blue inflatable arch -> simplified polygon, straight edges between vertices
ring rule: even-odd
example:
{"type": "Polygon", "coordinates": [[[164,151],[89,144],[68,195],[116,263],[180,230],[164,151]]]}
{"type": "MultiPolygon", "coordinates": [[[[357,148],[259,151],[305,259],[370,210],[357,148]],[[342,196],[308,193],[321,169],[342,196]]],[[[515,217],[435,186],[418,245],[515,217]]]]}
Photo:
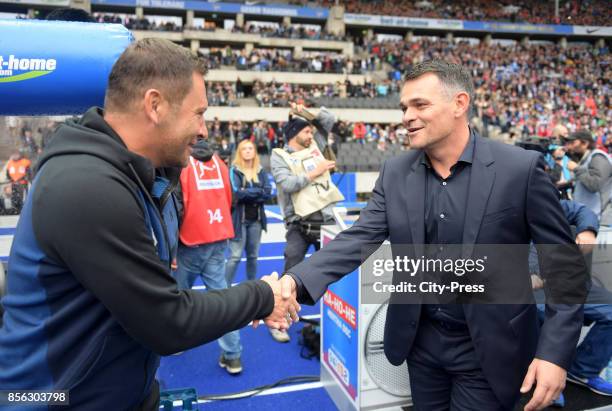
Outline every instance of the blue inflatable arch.
{"type": "Polygon", "coordinates": [[[102,106],[109,73],[114,63],[122,52],[134,39],[132,33],[123,26],[115,24],[28,20],[0,20],[0,115],[62,115],[83,114],[90,106],[102,106]]]}

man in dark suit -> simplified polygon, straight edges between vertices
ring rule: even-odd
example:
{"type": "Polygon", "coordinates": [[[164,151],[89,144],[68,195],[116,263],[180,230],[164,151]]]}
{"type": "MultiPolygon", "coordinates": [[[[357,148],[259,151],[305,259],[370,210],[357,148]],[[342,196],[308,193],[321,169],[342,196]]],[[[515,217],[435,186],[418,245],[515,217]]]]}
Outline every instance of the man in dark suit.
{"type": "MultiPolygon", "coordinates": [[[[401,107],[412,150],[387,161],[382,168],[370,200],[356,223],[306,261],[295,266],[281,279],[286,297],[297,294],[299,301],[312,304],[322,296],[328,285],[360,266],[362,247],[377,246],[387,239],[393,244],[528,244],[532,240],[537,244],[572,244],[573,240],[555,191],[546,173],[539,155],[522,149],[481,138],[468,126],[468,115],[474,92],[471,77],[461,66],[440,61],[428,61],[413,66],[407,73],[401,96],[401,107]]],[[[561,392],[582,325],[582,305],[548,305],[546,322],[538,337],[537,308],[530,304],[486,305],[455,304],[411,305],[390,303],[388,310],[384,339],[385,353],[391,363],[398,366],[406,359],[409,370],[413,400],[417,410],[464,410],[477,408],[487,410],[511,410],[520,396],[535,387],[533,397],[524,409],[535,410],[549,405],[561,392]]],[[[578,285],[586,289],[586,279],[578,285]]]]}

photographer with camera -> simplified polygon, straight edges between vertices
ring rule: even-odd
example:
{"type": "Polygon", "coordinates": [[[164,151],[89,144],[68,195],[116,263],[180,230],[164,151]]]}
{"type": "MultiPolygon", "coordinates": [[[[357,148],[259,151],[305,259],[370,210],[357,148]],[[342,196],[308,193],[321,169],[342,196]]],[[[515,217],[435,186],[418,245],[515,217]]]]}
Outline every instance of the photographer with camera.
{"type": "Polygon", "coordinates": [[[612,159],[609,154],[595,147],[595,141],[592,135],[588,130],[582,129],[570,134],[564,140],[566,149],[573,161],[568,162],[568,168],[574,175],[574,186],[573,199],[585,205],[598,216],[601,225],[608,226],[612,225],[612,159]]]}
{"type": "MultiPolygon", "coordinates": [[[[294,105],[291,112],[292,116],[282,130],[286,144],[284,148],[276,148],[272,151],[271,160],[272,173],[277,186],[279,202],[284,218],[286,229],[286,239],[284,272],[304,260],[307,251],[312,244],[316,251],[320,249],[320,233],[322,225],[333,223],[332,207],[335,203],[344,199],[342,195],[331,180],[330,172],[335,168],[335,161],[330,160],[331,149],[326,149],[326,140],[335,122],[334,116],[326,117],[332,113],[322,110],[316,118],[298,105],[294,105]],[[325,134],[318,133],[314,135],[312,124],[304,118],[312,120],[325,134]]],[[[289,335],[284,331],[270,329],[273,339],[279,342],[289,342],[289,335]]]]}

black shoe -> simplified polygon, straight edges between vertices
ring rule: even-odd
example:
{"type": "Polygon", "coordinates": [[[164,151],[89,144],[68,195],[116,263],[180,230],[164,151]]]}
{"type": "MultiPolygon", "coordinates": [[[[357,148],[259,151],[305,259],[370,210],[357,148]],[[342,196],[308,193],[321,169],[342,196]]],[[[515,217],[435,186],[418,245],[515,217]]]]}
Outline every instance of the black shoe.
{"type": "Polygon", "coordinates": [[[229,374],[234,375],[241,373],[243,368],[241,362],[240,358],[232,359],[228,359],[223,355],[222,354],[219,360],[219,366],[226,369],[226,370],[229,374]]]}

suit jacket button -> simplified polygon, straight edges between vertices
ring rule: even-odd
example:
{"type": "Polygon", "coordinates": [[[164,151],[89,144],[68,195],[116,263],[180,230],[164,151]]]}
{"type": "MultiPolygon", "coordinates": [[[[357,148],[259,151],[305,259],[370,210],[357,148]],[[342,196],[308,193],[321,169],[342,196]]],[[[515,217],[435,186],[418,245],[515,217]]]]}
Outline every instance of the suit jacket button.
{"type": "Polygon", "coordinates": [[[416,327],[416,323],[417,325],[416,321],[412,321],[411,324],[412,327],[416,327]]]}

